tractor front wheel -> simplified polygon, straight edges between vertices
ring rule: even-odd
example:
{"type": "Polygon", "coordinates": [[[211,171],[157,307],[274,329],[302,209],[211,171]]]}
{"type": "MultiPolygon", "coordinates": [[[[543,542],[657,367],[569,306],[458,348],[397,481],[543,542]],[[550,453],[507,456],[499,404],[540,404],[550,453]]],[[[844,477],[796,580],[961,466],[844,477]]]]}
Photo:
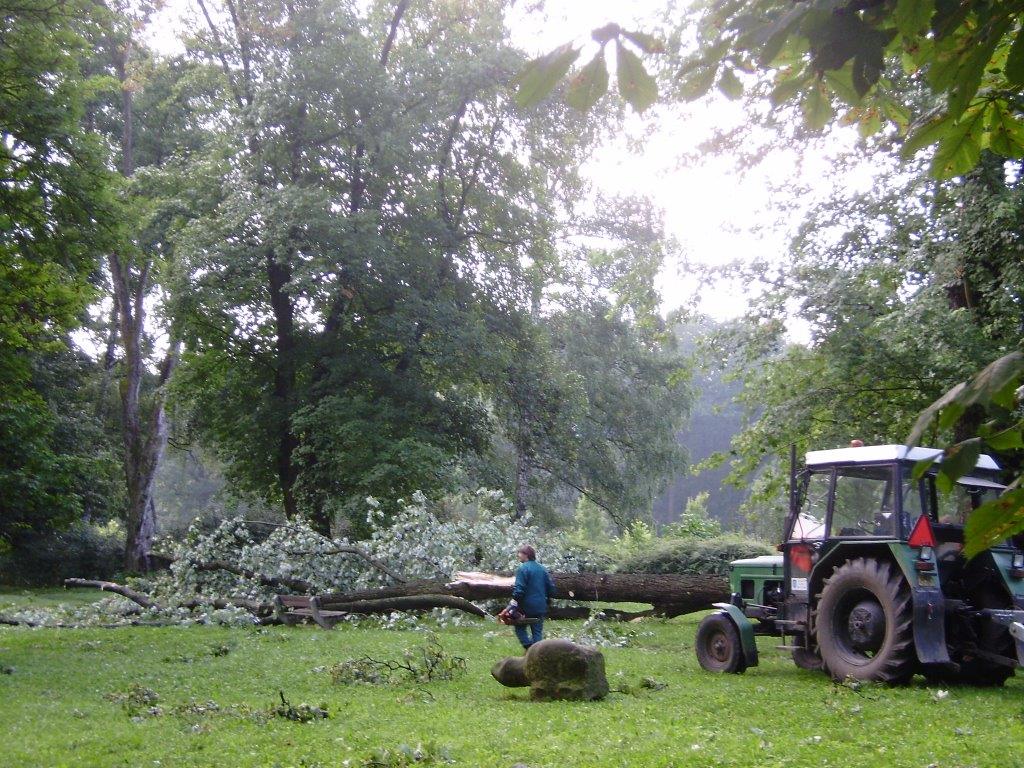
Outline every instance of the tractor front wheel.
{"type": "Polygon", "coordinates": [[[835,680],[854,679],[900,684],[908,682],[913,675],[916,659],[913,641],[911,593],[904,577],[889,562],[866,558],[857,558],[843,563],[825,581],[815,613],[816,634],[819,650],[825,669],[835,680]]]}
{"type": "Polygon", "coordinates": [[[743,673],[746,668],[739,632],[731,619],[726,614],[716,613],[705,617],[699,625],[696,636],[696,652],[699,664],[707,671],[722,673],[743,673]]]}

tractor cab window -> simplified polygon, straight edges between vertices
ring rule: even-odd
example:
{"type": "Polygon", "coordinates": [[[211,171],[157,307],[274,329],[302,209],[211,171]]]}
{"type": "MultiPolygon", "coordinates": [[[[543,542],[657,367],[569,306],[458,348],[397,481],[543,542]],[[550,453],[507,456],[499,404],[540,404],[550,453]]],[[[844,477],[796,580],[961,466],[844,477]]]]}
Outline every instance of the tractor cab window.
{"type": "Polygon", "coordinates": [[[800,509],[791,531],[790,540],[820,540],[824,537],[831,473],[816,472],[809,475],[803,491],[803,497],[800,509]]]}
{"type": "Polygon", "coordinates": [[[904,534],[908,535],[917,519],[928,510],[928,483],[923,479],[912,479],[912,468],[904,466],[901,470],[902,482],[902,522],[904,534]]]}
{"type": "Polygon", "coordinates": [[[998,484],[992,483],[984,485],[971,484],[973,478],[962,478],[948,494],[940,491],[935,494],[935,521],[941,525],[963,526],[966,522],[967,517],[971,511],[986,502],[997,498],[1002,488],[998,484]]]}
{"type": "Polygon", "coordinates": [[[896,537],[897,527],[892,489],[892,467],[849,467],[840,469],[836,479],[831,531],[834,537],[896,537]]]}

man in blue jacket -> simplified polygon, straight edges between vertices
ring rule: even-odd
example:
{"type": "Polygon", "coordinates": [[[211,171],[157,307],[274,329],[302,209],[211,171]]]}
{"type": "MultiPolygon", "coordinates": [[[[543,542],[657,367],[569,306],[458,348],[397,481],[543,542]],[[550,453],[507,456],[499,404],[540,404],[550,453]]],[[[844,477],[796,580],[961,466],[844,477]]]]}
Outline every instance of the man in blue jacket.
{"type": "Polygon", "coordinates": [[[517,637],[525,650],[543,638],[543,621],[548,611],[548,603],[554,594],[554,585],[548,571],[536,561],[536,552],[531,545],[522,545],[517,552],[521,565],[517,568],[513,590],[513,598],[504,612],[508,614],[522,613],[527,618],[536,620],[529,623],[515,623],[514,629],[517,637]]]}

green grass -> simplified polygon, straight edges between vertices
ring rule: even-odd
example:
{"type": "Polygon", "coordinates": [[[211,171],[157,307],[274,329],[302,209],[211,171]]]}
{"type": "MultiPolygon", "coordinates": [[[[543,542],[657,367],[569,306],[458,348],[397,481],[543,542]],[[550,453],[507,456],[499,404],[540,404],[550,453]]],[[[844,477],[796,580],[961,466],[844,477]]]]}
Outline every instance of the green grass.
{"type": "Polygon", "coordinates": [[[362,654],[393,658],[421,643],[423,634],[343,626],[330,633],[312,627],[251,629],[192,627],[69,630],[0,628],[0,666],[14,667],[12,674],[0,674],[0,765],[13,768],[24,766],[226,766],[358,766],[375,748],[431,742],[447,749],[456,766],[511,766],[519,761],[533,768],[584,766],[942,766],[1024,766],[1024,676],[994,690],[954,688],[943,698],[921,682],[899,690],[872,686],[856,691],[830,683],[822,674],[798,670],[768,637],[761,640],[762,664],[741,676],[713,676],[698,669],[692,648],[696,617],[629,625],[652,635],[637,638],[631,647],[604,650],[612,687],[628,683],[637,693],[615,693],[597,703],[531,703],[524,689],[503,689],[488,676],[492,662],[517,650],[509,632],[492,624],[441,631],[445,648],[468,659],[468,673],[457,681],[392,687],[333,685],[327,673],[313,669],[362,654]],[[326,704],[331,718],[305,724],[274,718],[263,722],[244,713],[276,705],[281,689],[292,703],[326,704]],[[134,683],[156,691],[163,714],[134,721],[123,705],[106,696],[127,691],[134,683]],[[175,707],[211,699],[222,708],[214,714],[175,714],[175,707]],[[669,684],[663,691],[636,688],[645,675],[669,684]]]}
{"type": "Polygon", "coordinates": [[[49,588],[25,588],[0,586],[0,615],[5,611],[32,608],[51,608],[61,604],[78,606],[88,604],[109,596],[109,593],[86,589],[64,589],[59,587],[49,588]]]}

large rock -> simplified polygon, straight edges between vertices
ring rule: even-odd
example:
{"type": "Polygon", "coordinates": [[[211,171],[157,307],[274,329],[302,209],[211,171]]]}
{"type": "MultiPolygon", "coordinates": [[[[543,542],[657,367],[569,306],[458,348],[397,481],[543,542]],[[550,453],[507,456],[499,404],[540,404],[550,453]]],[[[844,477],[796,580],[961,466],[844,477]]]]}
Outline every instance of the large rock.
{"type": "Polygon", "coordinates": [[[563,639],[548,639],[532,645],[524,656],[506,658],[496,663],[492,668],[492,676],[502,684],[511,687],[530,687],[532,700],[593,700],[603,698],[609,692],[603,654],[595,648],[579,645],[563,639]]]}

